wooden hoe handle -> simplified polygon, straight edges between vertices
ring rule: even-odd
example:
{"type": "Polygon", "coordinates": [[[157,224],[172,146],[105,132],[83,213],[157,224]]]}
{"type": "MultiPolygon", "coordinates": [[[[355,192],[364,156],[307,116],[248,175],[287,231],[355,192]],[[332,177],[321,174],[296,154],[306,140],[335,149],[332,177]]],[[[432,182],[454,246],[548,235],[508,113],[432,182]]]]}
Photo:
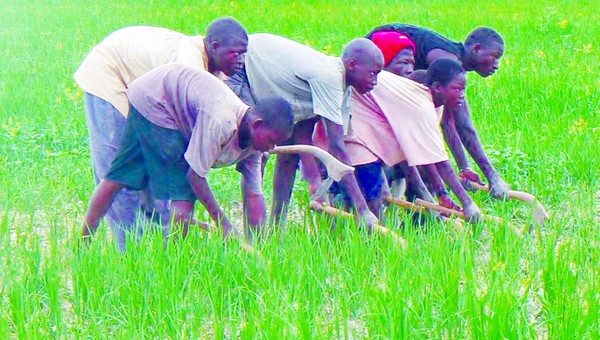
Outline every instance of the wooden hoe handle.
{"type": "MultiPolygon", "coordinates": [[[[333,207],[328,205],[323,204],[317,201],[310,201],[310,208],[314,210],[323,212],[328,214],[332,216],[337,216],[345,218],[353,218],[353,215],[347,212],[333,207]]],[[[391,237],[400,244],[403,249],[407,249],[407,244],[406,240],[401,237],[391,230],[383,226],[379,225],[375,225],[373,230],[387,236],[391,237]]]]}

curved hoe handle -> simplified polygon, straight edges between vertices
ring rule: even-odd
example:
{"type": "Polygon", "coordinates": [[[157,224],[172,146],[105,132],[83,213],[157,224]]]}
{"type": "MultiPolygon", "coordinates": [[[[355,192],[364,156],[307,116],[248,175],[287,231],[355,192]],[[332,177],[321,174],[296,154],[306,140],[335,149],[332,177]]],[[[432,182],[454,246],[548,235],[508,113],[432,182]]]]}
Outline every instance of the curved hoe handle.
{"type": "MultiPolygon", "coordinates": [[[[520,191],[508,190],[508,197],[520,200],[530,204],[533,208],[533,212],[534,218],[539,225],[544,225],[545,220],[549,218],[549,215],[543,205],[538,201],[534,195],[524,192],[520,191]]],[[[469,181],[470,186],[475,189],[484,191],[489,192],[490,188],[475,182],[469,181]]]]}
{"type": "Polygon", "coordinates": [[[268,152],[271,153],[281,154],[290,153],[304,153],[309,154],[319,159],[325,166],[327,170],[328,176],[337,182],[341,181],[344,176],[354,171],[354,167],[349,166],[343,163],[324,150],[318,147],[309,145],[291,145],[287,146],[277,146],[268,152]]]}
{"type": "MultiPolygon", "coordinates": [[[[525,192],[510,190],[508,192],[508,197],[511,198],[517,199],[528,203],[533,203],[536,199],[534,195],[525,192]]],[[[469,185],[473,188],[479,190],[489,192],[490,188],[487,186],[482,185],[476,182],[470,181],[469,180],[469,185]]]]}
{"type": "MultiPolygon", "coordinates": [[[[386,201],[399,207],[416,212],[423,213],[427,213],[427,209],[423,206],[418,205],[414,203],[395,197],[391,195],[387,195],[382,198],[386,201]]],[[[460,231],[464,231],[464,220],[460,219],[454,219],[440,216],[442,221],[449,224],[453,225],[456,229],[460,231]]]]}

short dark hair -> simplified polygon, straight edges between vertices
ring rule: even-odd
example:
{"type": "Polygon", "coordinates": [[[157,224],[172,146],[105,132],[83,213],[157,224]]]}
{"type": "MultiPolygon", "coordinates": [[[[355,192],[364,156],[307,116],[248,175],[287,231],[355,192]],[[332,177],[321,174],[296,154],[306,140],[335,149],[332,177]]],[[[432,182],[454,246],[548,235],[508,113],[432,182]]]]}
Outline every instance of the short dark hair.
{"type": "Polygon", "coordinates": [[[442,58],[434,61],[429,67],[427,71],[427,86],[431,86],[435,82],[439,83],[443,86],[448,85],[457,75],[465,73],[464,69],[459,62],[452,59],[442,58]]]}
{"type": "Polygon", "coordinates": [[[427,71],[422,69],[418,69],[420,70],[416,70],[408,76],[408,78],[414,81],[424,85],[427,85],[427,71]]]}
{"type": "Polygon", "coordinates": [[[486,46],[494,42],[504,45],[504,41],[500,34],[492,28],[484,27],[478,27],[474,31],[470,33],[465,41],[465,46],[469,47],[477,43],[486,46]]]}
{"type": "Polygon", "coordinates": [[[290,103],[282,97],[267,97],[269,98],[258,99],[254,108],[255,112],[258,117],[262,118],[265,123],[267,128],[270,129],[280,131],[286,133],[291,134],[294,126],[294,119],[290,103]]]}
{"type": "Polygon", "coordinates": [[[221,44],[227,44],[230,38],[235,38],[248,39],[247,31],[240,23],[233,18],[229,17],[225,17],[214,20],[208,27],[206,34],[206,40],[207,44],[214,42],[221,44]]]}

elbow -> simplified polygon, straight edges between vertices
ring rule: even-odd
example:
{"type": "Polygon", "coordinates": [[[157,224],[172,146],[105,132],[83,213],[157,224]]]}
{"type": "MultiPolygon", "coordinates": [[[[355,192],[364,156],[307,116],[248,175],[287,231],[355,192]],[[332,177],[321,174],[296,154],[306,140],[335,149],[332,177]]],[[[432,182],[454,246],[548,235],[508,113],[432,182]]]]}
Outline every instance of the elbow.
{"type": "Polygon", "coordinates": [[[199,177],[190,167],[187,172],[186,176],[188,180],[190,183],[194,183],[197,179],[199,177]]]}

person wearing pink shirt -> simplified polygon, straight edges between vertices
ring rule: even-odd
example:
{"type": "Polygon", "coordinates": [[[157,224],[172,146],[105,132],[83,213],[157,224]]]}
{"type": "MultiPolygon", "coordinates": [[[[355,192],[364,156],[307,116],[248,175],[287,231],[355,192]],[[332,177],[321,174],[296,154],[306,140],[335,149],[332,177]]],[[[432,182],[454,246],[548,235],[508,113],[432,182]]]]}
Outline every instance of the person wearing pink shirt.
{"type": "Polygon", "coordinates": [[[417,189],[417,196],[430,201],[434,200],[423,184],[416,167],[420,166],[433,167],[439,170],[443,177],[457,195],[464,207],[464,212],[470,222],[479,222],[482,217],[481,211],[466,192],[448,160],[439,126],[437,107],[447,104],[457,105],[464,97],[464,91],[466,82],[464,69],[454,61],[446,59],[432,63],[428,72],[426,86],[384,70],[378,77],[379,83],[370,93],[364,94],[353,93],[351,98],[352,116],[349,135],[344,138],[362,191],[370,207],[376,214],[381,215],[382,199],[382,164],[390,166],[404,163],[412,186],[417,189]]]}

